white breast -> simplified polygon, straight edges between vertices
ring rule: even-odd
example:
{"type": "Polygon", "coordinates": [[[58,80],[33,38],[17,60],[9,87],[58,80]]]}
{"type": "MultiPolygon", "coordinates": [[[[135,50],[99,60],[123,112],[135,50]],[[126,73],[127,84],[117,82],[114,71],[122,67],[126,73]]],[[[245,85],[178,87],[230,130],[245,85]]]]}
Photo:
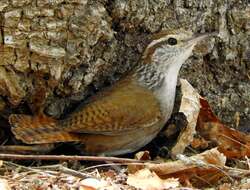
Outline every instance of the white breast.
{"type": "Polygon", "coordinates": [[[176,91],[177,79],[180,66],[177,65],[176,67],[169,67],[166,73],[164,73],[165,77],[164,81],[161,87],[155,92],[156,96],[160,103],[163,114],[164,114],[165,122],[170,118],[174,105],[176,91]]]}

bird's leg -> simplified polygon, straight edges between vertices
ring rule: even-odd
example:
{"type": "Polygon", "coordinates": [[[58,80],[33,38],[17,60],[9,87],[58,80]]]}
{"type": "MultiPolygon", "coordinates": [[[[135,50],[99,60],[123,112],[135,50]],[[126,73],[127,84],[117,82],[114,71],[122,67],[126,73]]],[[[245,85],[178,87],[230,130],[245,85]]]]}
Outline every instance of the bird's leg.
{"type": "Polygon", "coordinates": [[[21,154],[27,153],[40,154],[44,154],[49,152],[55,148],[57,146],[54,144],[40,144],[38,145],[1,145],[0,148],[0,152],[3,153],[21,154]]]}

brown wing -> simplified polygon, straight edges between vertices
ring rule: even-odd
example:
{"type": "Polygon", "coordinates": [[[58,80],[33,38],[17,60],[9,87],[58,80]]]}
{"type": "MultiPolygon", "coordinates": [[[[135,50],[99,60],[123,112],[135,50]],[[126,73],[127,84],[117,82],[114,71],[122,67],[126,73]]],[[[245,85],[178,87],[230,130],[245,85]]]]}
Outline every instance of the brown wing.
{"type": "Polygon", "coordinates": [[[160,121],[162,117],[159,104],[157,100],[154,96],[152,92],[142,87],[130,80],[122,80],[124,81],[119,81],[116,85],[93,98],[90,102],[81,109],[74,113],[68,118],[59,122],[64,131],[80,133],[105,134],[109,135],[113,135],[118,134],[125,131],[130,130],[137,128],[149,127],[156,123],[160,121]]]}

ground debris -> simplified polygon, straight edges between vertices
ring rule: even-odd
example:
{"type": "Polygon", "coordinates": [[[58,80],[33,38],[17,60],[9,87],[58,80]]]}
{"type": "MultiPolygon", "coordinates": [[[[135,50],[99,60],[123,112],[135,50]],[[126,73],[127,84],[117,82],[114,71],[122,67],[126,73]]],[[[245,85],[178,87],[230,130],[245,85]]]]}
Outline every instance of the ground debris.
{"type": "Polygon", "coordinates": [[[73,190],[89,190],[102,189],[111,190],[120,189],[129,190],[134,188],[127,185],[123,173],[112,171],[115,173],[112,177],[105,172],[96,170],[82,172],[71,169],[59,164],[59,165],[36,167],[26,167],[8,163],[9,162],[4,162],[4,164],[6,171],[4,176],[0,177],[0,188],[5,184],[6,189],[1,188],[1,190],[7,190],[11,189],[22,190],[60,190],[68,189],[73,190]],[[81,173],[81,176],[78,174],[81,173]]]}

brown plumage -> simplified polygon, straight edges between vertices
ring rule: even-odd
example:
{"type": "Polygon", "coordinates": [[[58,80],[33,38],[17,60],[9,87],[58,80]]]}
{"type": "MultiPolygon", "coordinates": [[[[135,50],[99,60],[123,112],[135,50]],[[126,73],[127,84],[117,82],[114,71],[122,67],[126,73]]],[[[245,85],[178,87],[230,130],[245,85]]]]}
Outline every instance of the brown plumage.
{"type": "Polygon", "coordinates": [[[85,147],[85,151],[91,154],[103,153],[110,154],[109,149],[117,149],[117,151],[124,149],[133,151],[130,147],[132,142],[135,151],[140,143],[140,141],[144,141],[147,136],[152,134],[151,129],[152,125],[158,124],[162,118],[157,99],[153,95],[150,91],[139,86],[131,80],[126,80],[120,81],[111,88],[106,89],[104,92],[95,96],[89,100],[90,103],[86,105],[81,109],[73,113],[66,119],[58,121],[42,115],[33,117],[25,115],[11,115],[9,119],[10,122],[13,127],[12,130],[16,138],[22,140],[24,143],[31,144],[54,143],[59,142],[79,142],[83,143],[85,147]],[[134,135],[131,139],[130,136],[124,135],[125,133],[134,135]],[[133,142],[133,138],[137,136],[137,140],[133,142]]]}
{"type": "Polygon", "coordinates": [[[157,39],[152,41],[145,50],[141,60],[137,65],[129,74],[112,86],[101,91],[87,101],[89,102],[80,107],[66,118],[62,120],[57,120],[41,115],[37,116],[17,115],[11,115],[9,121],[13,127],[12,130],[16,138],[28,144],[41,144],[63,142],[76,142],[83,145],[81,150],[86,153],[93,154],[117,155],[135,151],[142,147],[151,141],[162,128],[171,115],[174,104],[175,92],[178,73],[181,66],[190,55],[195,44],[206,36],[193,38],[190,32],[160,34],[157,39]]]}

